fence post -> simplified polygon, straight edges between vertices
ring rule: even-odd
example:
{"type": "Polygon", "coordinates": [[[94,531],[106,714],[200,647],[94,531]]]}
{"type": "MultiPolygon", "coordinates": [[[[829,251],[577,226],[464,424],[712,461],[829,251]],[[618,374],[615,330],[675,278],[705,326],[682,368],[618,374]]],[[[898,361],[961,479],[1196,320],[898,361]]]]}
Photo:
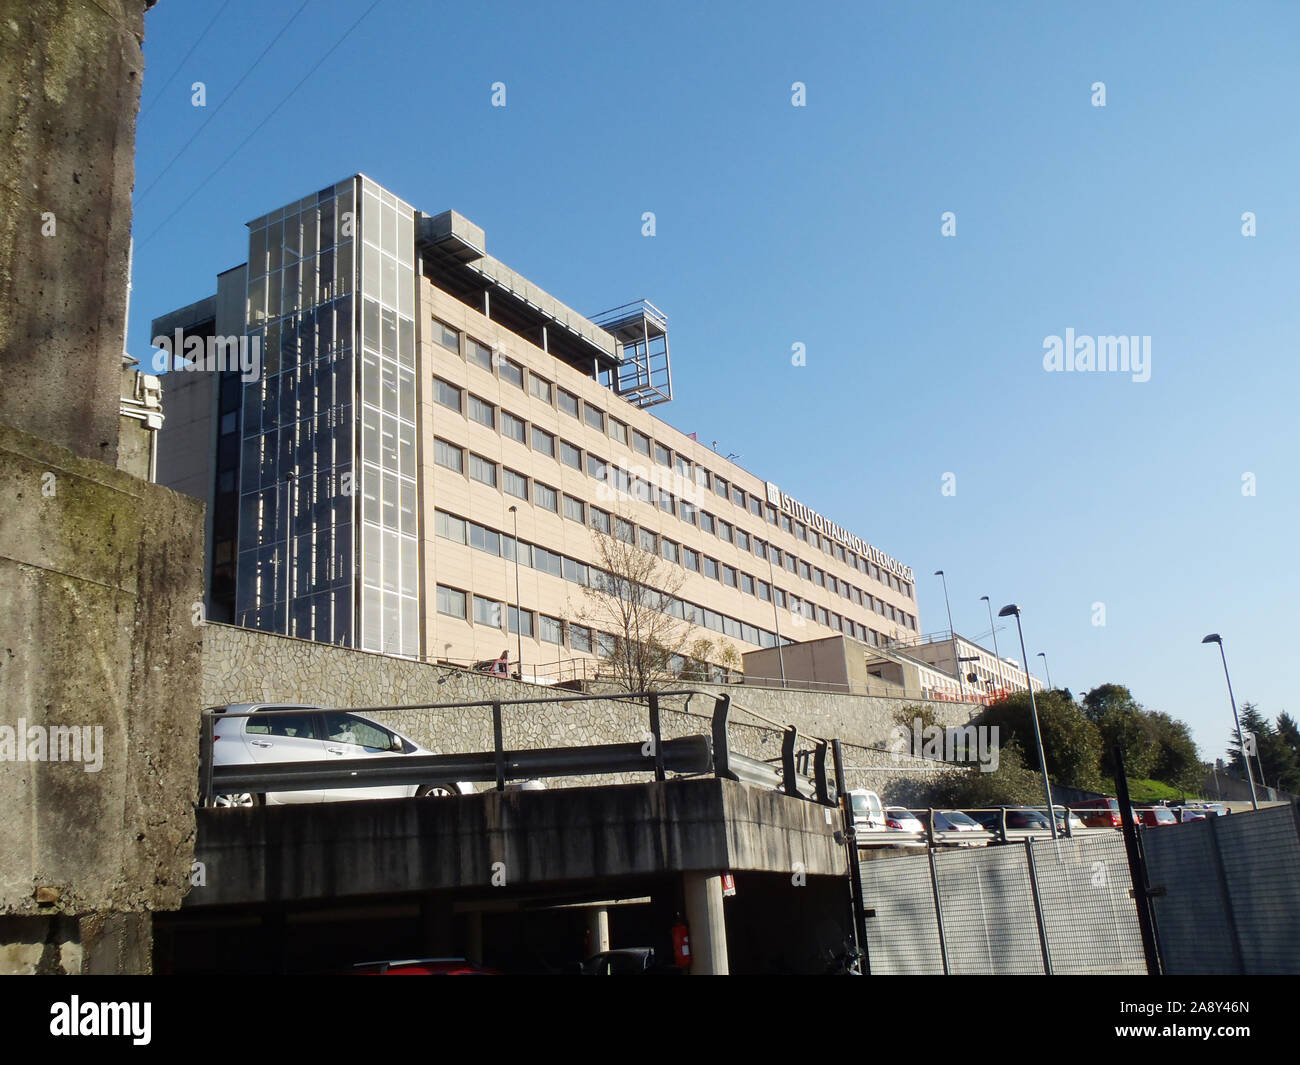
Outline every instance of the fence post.
{"type": "Polygon", "coordinates": [[[654,748],[655,772],[655,780],[662,783],[666,778],[662,746],[659,704],[659,698],[657,693],[651,692],[648,698],[649,706],[650,726],[654,748]]]}
{"type": "Polygon", "coordinates": [[[850,911],[854,944],[860,955],[863,975],[870,975],[870,969],[865,921],[865,906],[862,896],[862,887],[854,817],[850,801],[846,802],[848,794],[843,787],[844,772],[841,745],[839,739],[832,739],[831,743],[836,781],[836,802],[840,806],[850,886],[850,911]]]}
{"type": "Polygon", "coordinates": [[[199,773],[199,797],[200,805],[206,806],[211,804],[213,798],[212,793],[213,749],[214,726],[213,714],[205,709],[201,716],[201,735],[199,773]]]}
{"type": "MultiPolygon", "coordinates": [[[[1053,975],[1053,971],[1044,914],[1038,884],[1036,866],[1033,851],[1033,841],[1030,837],[1025,842],[1025,851],[1040,940],[1045,975],[1053,975]]],[[[1053,816],[1053,812],[1049,811],[1049,816],[1053,816]]]]}
{"type": "Polygon", "coordinates": [[[797,785],[795,758],[795,751],[797,740],[797,727],[789,726],[784,732],[782,740],[782,760],[784,792],[787,796],[799,797],[797,785]]]}
{"type": "Polygon", "coordinates": [[[933,847],[927,848],[928,854],[940,950],[944,975],[950,975],[950,966],[946,943],[946,936],[942,913],[941,898],[937,878],[937,872],[935,854],[933,847]]]}
{"type": "Polygon", "coordinates": [[[1140,932],[1149,975],[1161,975],[1161,970],[1148,879],[1133,817],[1122,748],[1117,743],[1113,748],[1117,802],[1120,808],[1121,830],[1123,835],[1133,889],[1132,896],[1136,903],[1140,932]]]}
{"type": "Polygon", "coordinates": [[[715,776],[723,779],[740,780],[729,764],[729,748],[727,731],[730,706],[730,696],[725,692],[716,697],[712,723],[713,754],[715,776]]]}

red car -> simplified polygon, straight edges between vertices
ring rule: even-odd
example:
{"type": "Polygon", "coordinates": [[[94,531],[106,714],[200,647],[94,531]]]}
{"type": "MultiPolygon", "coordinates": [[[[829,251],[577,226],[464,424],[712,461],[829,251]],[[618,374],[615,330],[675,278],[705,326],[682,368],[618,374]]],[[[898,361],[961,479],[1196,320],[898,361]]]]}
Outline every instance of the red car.
{"type": "Polygon", "coordinates": [[[1150,808],[1134,808],[1134,812],[1139,822],[1147,827],[1155,827],[1167,825],[1174,825],[1179,823],[1178,819],[1173,810],[1166,807],[1154,807],[1150,808]]]}
{"type": "Polygon", "coordinates": [[[1111,798],[1102,798],[1070,803],[1070,809],[1081,818],[1088,828],[1120,828],[1121,824],[1118,800],[1111,798]]]}
{"type": "Polygon", "coordinates": [[[463,958],[426,958],[418,959],[368,962],[355,964],[350,972],[355,975],[501,975],[495,971],[475,966],[463,958]]]}

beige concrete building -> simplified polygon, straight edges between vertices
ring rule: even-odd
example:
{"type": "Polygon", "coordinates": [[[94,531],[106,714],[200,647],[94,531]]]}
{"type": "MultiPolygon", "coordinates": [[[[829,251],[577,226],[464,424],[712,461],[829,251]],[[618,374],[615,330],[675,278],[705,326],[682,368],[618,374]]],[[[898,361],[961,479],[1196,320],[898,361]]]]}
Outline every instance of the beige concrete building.
{"type": "MultiPolygon", "coordinates": [[[[612,632],[582,619],[594,609],[586,589],[598,558],[593,527],[641,545],[679,582],[669,611],[694,626],[693,636],[746,651],[838,633],[872,646],[919,633],[912,570],[654,415],[648,408],[672,397],[666,317],[644,300],[589,320],[486,254],[484,232],[455,212],[427,216],[359,175],[249,223],[250,259],[245,275],[248,295],[243,334],[264,360],[256,380],[241,380],[236,623],[389,654],[462,663],[522,655],[524,675],[548,679],[593,671],[612,632]]],[[[159,468],[189,492],[218,478],[214,424],[224,412],[201,416],[236,370],[216,368],[217,387],[193,371],[163,383],[168,410],[159,468]],[[175,419],[169,409],[191,390],[203,397],[175,419]]],[[[215,304],[200,300],[201,313],[174,312],[155,320],[155,334],[211,328],[215,304]]]]}

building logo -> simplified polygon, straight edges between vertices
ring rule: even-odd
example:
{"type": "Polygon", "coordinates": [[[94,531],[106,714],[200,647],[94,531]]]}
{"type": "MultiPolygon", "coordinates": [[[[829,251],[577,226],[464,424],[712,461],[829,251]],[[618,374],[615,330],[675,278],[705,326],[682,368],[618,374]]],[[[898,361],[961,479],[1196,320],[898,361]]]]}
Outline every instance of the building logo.
{"type": "Polygon", "coordinates": [[[902,579],[910,582],[914,580],[912,568],[904,565],[877,548],[825,518],[819,513],[781,492],[778,486],[771,482],[765,482],[767,502],[785,514],[863,556],[902,579]]]}

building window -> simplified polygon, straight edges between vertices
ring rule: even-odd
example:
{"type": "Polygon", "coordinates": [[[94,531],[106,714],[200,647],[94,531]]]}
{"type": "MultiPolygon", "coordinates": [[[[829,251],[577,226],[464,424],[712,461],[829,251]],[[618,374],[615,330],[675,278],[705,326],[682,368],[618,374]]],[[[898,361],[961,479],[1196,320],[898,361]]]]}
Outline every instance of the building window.
{"type": "Polygon", "coordinates": [[[498,629],[502,628],[502,613],[501,604],[474,594],[473,599],[474,621],[479,624],[487,625],[498,629]]]}
{"type": "Polygon", "coordinates": [[[640,528],[639,545],[642,550],[652,554],[656,552],[656,536],[654,532],[645,528],[640,528]]]}
{"type": "Polygon", "coordinates": [[[605,417],[603,411],[589,404],[584,404],[584,415],[586,423],[591,427],[604,433],[605,426],[604,421],[605,417]]]}
{"type": "Polygon", "coordinates": [[[726,566],[722,566],[722,583],[729,587],[737,587],[737,572],[734,567],[726,566]]]}
{"type": "Polygon", "coordinates": [[[435,439],[434,459],[436,464],[455,471],[459,473],[463,473],[463,452],[461,448],[441,439],[435,439]]]}
{"type": "Polygon", "coordinates": [[[757,597],[761,600],[766,601],[770,601],[771,597],[771,586],[766,582],[759,580],[756,584],[757,597]]]}
{"type": "Polygon", "coordinates": [[[712,534],[716,534],[716,524],[714,516],[707,512],[700,512],[699,517],[699,524],[702,531],[712,534]]]}
{"type": "Polygon", "coordinates": [[[593,506],[589,508],[591,526],[608,535],[611,531],[611,514],[593,506]]]}
{"type": "Polygon", "coordinates": [[[579,448],[568,442],[562,440],[560,444],[560,458],[563,463],[577,470],[581,471],[582,467],[582,453],[579,448]]]}
{"type": "Polygon", "coordinates": [[[609,418],[609,436],[613,439],[625,445],[628,445],[628,427],[625,423],[613,418],[609,418]]]}
{"type": "Polygon", "coordinates": [[[435,515],[435,531],[436,535],[453,541],[460,544],[466,544],[465,522],[461,519],[438,510],[435,515]]]}
{"type": "Polygon", "coordinates": [[[749,534],[743,530],[737,529],[735,532],[735,546],[740,549],[746,551],[750,551],[750,541],[749,534]]]}
{"type": "Polygon", "coordinates": [[[607,479],[608,470],[606,462],[598,456],[588,453],[586,461],[587,471],[590,476],[598,480],[603,481],[607,479]]]}
{"type": "Polygon", "coordinates": [[[504,357],[499,360],[499,373],[501,379],[522,389],[523,385],[523,370],[520,365],[504,357]]]}
{"type": "Polygon", "coordinates": [[[570,624],[570,645],[572,650],[586,653],[590,653],[592,649],[592,633],[590,628],[570,624]]]}
{"type": "Polygon", "coordinates": [[[539,623],[540,639],[545,642],[557,645],[563,645],[563,627],[560,620],[546,615],[539,615],[539,623]]]}
{"type": "Polygon", "coordinates": [[[564,497],[564,516],[581,524],[585,524],[585,504],[580,500],[566,494],[564,497]]]}
{"type": "Polygon", "coordinates": [[[501,552],[501,538],[498,533],[476,523],[467,522],[469,546],[495,556],[499,556],[501,552]]]}
{"type": "Polygon", "coordinates": [[[471,478],[493,487],[497,486],[497,468],[494,462],[471,452],[470,456],[469,473],[471,478]]]}
{"type": "Polygon", "coordinates": [[[636,430],[632,430],[633,444],[633,448],[639,453],[647,457],[650,455],[650,441],[648,436],[636,430]]]}
{"type": "Polygon", "coordinates": [[[691,479],[691,473],[692,469],[690,460],[679,453],[676,457],[676,472],[688,481],[691,479]]]}
{"type": "Polygon", "coordinates": [[[774,601],[779,608],[785,609],[787,605],[787,596],[783,589],[774,588],[774,601]]]}
{"type": "Polygon", "coordinates": [[[683,501],[680,504],[680,519],[693,525],[697,522],[697,510],[694,504],[683,501]]]}
{"type": "Polygon", "coordinates": [[[671,468],[672,462],[672,455],[669,449],[663,445],[656,442],[654,450],[655,461],[661,465],[671,468]]]}
{"type": "Polygon", "coordinates": [[[807,541],[807,531],[806,526],[801,523],[795,523],[795,535],[801,540],[805,542],[807,541]]]}
{"type": "Polygon", "coordinates": [[[446,324],[435,318],[432,325],[433,339],[442,346],[458,354],[460,350],[459,333],[446,324]]]}
{"type": "Polygon", "coordinates": [[[493,370],[493,358],[491,349],[473,338],[467,338],[466,351],[467,361],[489,371],[493,370]]]}
{"type": "Polygon", "coordinates": [[[470,419],[489,428],[495,429],[495,406],[471,394],[468,398],[468,405],[467,412],[470,419]]]}
{"type": "Polygon", "coordinates": [[[714,490],[715,494],[727,500],[729,493],[729,486],[727,481],[719,476],[714,476],[714,490]]]}
{"type": "Polygon", "coordinates": [[[751,575],[742,572],[740,576],[741,578],[741,590],[750,595],[755,595],[755,588],[754,579],[751,575]]]}
{"type": "Polygon", "coordinates": [[[501,415],[502,429],[502,435],[524,444],[526,437],[526,428],[523,420],[508,412],[503,410],[501,415]]]}
{"type": "MultiPolygon", "coordinates": [[[[521,615],[517,607],[512,605],[508,609],[508,622],[509,632],[513,634],[521,633],[521,615]]],[[[525,610],[522,614],[522,635],[532,637],[533,633],[533,612],[525,610]]]]}
{"type": "Polygon", "coordinates": [[[558,505],[558,496],[556,490],[539,482],[534,481],[534,503],[552,512],[556,512],[558,505]]]}
{"type": "Polygon", "coordinates": [[[715,580],[719,579],[719,565],[718,561],[705,555],[703,558],[703,571],[705,576],[715,580]]]}
{"type": "Polygon", "coordinates": [[[579,402],[576,396],[563,389],[557,389],[557,405],[561,411],[575,418],[578,418],[578,406],[579,402]]]}
{"type": "Polygon", "coordinates": [[[525,476],[511,469],[503,468],[502,488],[506,493],[526,501],[528,497],[528,481],[525,476]]]}
{"type": "Polygon", "coordinates": [[[553,458],[555,454],[555,437],[534,424],[532,431],[532,448],[553,458]]]}
{"type": "Polygon", "coordinates": [[[436,591],[437,611],[441,614],[462,619],[466,618],[466,593],[442,585],[438,585],[436,591]]]}
{"type": "Polygon", "coordinates": [[[673,496],[668,492],[661,489],[659,493],[659,508],[663,511],[670,514],[675,514],[675,501],[673,496]]]}
{"type": "Polygon", "coordinates": [[[699,567],[699,553],[691,548],[683,547],[682,552],[682,565],[686,568],[693,571],[698,571],[699,567]]]}
{"type": "Polygon", "coordinates": [[[732,543],[734,534],[733,526],[728,522],[719,519],[717,537],[725,542],[732,543]]]}
{"type": "Polygon", "coordinates": [[[437,403],[458,413],[461,411],[461,389],[440,379],[434,378],[435,388],[434,398],[437,403]]]}
{"type": "Polygon", "coordinates": [[[551,383],[535,375],[530,373],[529,378],[529,389],[531,394],[538,399],[548,404],[552,403],[552,387],[551,383]]]}
{"type": "Polygon", "coordinates": [[[669,561],[675,563],[679,562],[679,545],[664,537],[661,541],[661,553],[664,558],[669,561]]]}
{"type": "Polygon", "coordinates": [[[618,539],[630,544],[634,542],[635,528],[632,523],[616,516],[615,521],[615,534],[618,539]]]}

